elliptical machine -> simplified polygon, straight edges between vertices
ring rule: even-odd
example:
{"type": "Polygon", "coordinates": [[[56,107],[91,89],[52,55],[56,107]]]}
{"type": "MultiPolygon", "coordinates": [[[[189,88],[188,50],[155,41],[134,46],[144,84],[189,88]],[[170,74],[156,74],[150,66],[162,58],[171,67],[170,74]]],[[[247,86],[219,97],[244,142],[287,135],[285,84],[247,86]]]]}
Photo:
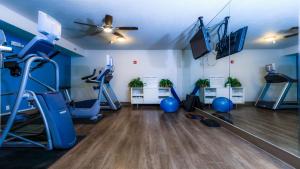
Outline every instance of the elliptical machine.
{"type": "Polygon", "coordinates": [[[298,80],[290,77],[286,75],[280,73],[276,73],[276,71],[275,64],[270,64],[265,66],[265,68],[268,73],[264,78],[265,78],[266,82],[257,99],[254,106],[258,107],[270,109],[274,110],[283,109],[297,109],[299,106],[297,102],[285,102],[286,95],[287,95],[290,89],[293,84],[298,82],[298,80]],[[283,83],[284,85],[278,97],[275,101],[268,101],[264,100],[265,95],[266,97],[267,92],[272,84],[276,84],[278,83],[283,83]]]}
{"type": "Polygon", "coordinates": [[[54,48],[55,42],[60,39],[61,33],[61,25],[54,19],[43,12],[39,11],[38,24],[38,30],[42,35],[37,36],[30,41],[16,56],[10,58],[17,61],[8,61],[7,64],[4,64],[4,68],[9,68],[12,74],[16,73],[15,71],[21,68],[14,69],[8,65],[25,63],[23,72],[14,75],[22,75],[21,82],[15,103],[7,121],[4,130],[1,131],[0,138],[0,147],[41,147],[50,150],[54,148],[65,149],[70,148],[76,144],[76,135],[71,116],[65,102],[63,97],[59,91],[59,71],[58,64],[48,57],[55,53],[54,48]],[[31,134],[17,131],[13,129],[17,114],[19,113],[22,100],[26,100],[29,104],[39,110],[43,121],[47,142],[30,139],[31,134]],[[54,67],[55,75],[55,87],[46,84],[33,77],[31,73],[46,63],[50,63],[54,67]],[[46,88],[48,92],[38,93],[34,91],[26,89],[29,79],[46,88]],[[33,64],[36,62],[40,64],[33,64]]]}

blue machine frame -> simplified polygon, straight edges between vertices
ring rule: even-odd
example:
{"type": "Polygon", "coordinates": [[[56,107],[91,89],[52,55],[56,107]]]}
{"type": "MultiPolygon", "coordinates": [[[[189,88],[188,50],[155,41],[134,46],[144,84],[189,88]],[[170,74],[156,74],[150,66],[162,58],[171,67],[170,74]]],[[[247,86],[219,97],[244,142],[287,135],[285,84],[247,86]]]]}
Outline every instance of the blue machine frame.
{"type": "MultiPolygon", "coordinates": [[[[96,88],[94,89],[98,89],[98,94],[97,99],[85,100],[77,102],[75,102],[69,106],[69,109],[74,119],[75,118],[87,118],[91,120],[97,120],[103,117],[101,110],[106,109],[117,110],[121,108],[121,105],[111,87],[108,82],[104,82],[106,77],[112,74],[113,70],[113,62],[111,57],[107,57],[107,64],[100,72],[95,78],[94,76],[96,71],[95,69],[93,75],[87,76],[88,77],[83,77],[82,80],[86,80],[87,83],[92,83],[97,84],[96,88]],[[104,105],[101,103],[103,98],[106,100],[107,105],[104,105]]],[[[66,99],[70,102],[72,101],[71,100],[67,89],[65,89],[64,92],[66,99]]]]}
{"type": "MultiPolygon", "coordinates": [[[[18,63],[26,62],[22,74],[22,78],[16,100],[5,127],[0,136],[0,147],[42,147],[49,150],[56,148],[71,148],[76,142],[76,136],[71,117],[63,99],[63,98],[59,92],[59,68],[57,63],[49,58],[54,50],[55,41],[59,39],[61,29],[59,24],[55,33],[47,32],[47,30],[54,30],[39,25],[39,30],[43,35],[34,37],[18,54],[15,59],[19,60],[18,63]],[[39,110],[44,124],[47,140],[46,142],[35,141],[25,137],[26,135],[21,135],[13,132],[12,128],[19,110],[20,109],[20,105],[23,99],[34,103],[35,107],[39,110]],[[36,67],[32,67],[34,62],[49,63],[53,65],[55,73],[55,83],[54,87],[45,84],[32,76],[31,73],[36,67]],[[45,92],[47,93],[38,94],[33,91],[26,89],[29,80],[32,80],[45,87],[51,93],[45,92]],[[56,105],[52,105],[49,101],[48,110],[45,109],[46,98],[48,94],[52,98],[56,97],[59,103],[62,100],[61,108],[56,105]],[[67,129],[60,128],[58,123],[63,123],[67,129]],[[15,139],[22,140],[20,141],[15,141],[15,139]],[[54,111],[49,110],[51,109],[55,109],[54,111]]],[[[45,18],[49,19],[45,13],[39,11],[39,23],[41,18],[45,18]]],[[[52,18],[47,22],[59,23],[52,18]]],[[[51,23],[45,26],[53,26],[51,23]]],[[[2,46],[1,51],[2,53],[2,46]]]]}

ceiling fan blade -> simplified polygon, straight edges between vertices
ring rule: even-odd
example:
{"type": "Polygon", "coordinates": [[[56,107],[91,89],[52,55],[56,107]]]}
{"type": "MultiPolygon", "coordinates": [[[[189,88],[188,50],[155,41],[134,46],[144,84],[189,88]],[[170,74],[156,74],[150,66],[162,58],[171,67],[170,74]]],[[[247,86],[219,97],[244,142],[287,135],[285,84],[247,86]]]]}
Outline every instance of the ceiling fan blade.
{"type": "Polygon", "coordinates": [[[113,21],[113,17],[110,15],[105,15],[104,21],[105,23],[105,25],[110,26],[111,26],[113,21]]]}
{"type": "Polygon", "coordinates": [[[89,36],[94,36],[99,34],[102,33],[102,30],[97,30],[93,32],[91,32],[90,31],[89,36]]]}
{"type": "Polygon", "coordinates": [[[138,27],[116,27],[116,29],[121,30],[138,30],[138,27]]]}
{"type": "Polygon", "coordinates": [[[299,29],[299,27],[297,26],[293,26],[295,27],[291,27],[290,30],[293,30],[298,31],[299,29]]]}
{"type": "Polygon", "coordinates": [[[118,32],[116,32],[112,33],[116,36],[123,38],[124,38],[124,36],[118,32]]]}
{"type": "Polygon", "coordinates": [[[289,38],[294,36],[298,36],[298,33],[294,33],[294,34],[285,35],[284,38],[289,38]]]}
{"type": "Polygon", "coordinates": [[[82,25],[94,27],[99,27],[97,25],[85,23],[74,21],[74,23],[82,25]]]}
{"type": "Polygon", "coordinates": [[[295,27],[291,27],[287,29],[284,29],[277,32],[279,33],[284,33],[282,34],[293,33],[298,32],[299,28],[298,26],[293,26],[295,27]]]}

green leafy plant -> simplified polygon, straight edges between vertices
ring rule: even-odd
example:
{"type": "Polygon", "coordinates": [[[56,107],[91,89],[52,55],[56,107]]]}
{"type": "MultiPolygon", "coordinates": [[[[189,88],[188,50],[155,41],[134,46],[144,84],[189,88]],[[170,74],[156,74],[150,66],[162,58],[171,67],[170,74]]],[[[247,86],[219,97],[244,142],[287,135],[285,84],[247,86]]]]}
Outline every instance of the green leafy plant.
{"type": "Polygon", "coordinates": [[[201,88],[206,87],[210,87],[210,83],[208,79],[198,79],[195,84],[196,86],[201,88]]]}
{"type": "Polygon", "coordinates": [[[139,77],[134,79],[133,79],[129,82],[128,86],[131,88],[137,87],[135,88],[139,87],[143,87],[144,85],[144,84],[139,77]]]}
{"type": "Polygon", "coordinates": [[[229,77],[228,77],[226,82],[224,86],[227,87],[227,86],[234,87],[241,87],[242,85],[238,79],[237,78],[229,77]]]}
{"type": "Polygon", "coordinates": [[[168,79],[161,79],[159,83],[159,87],[172,87],[173,85],[173,83],[168,79]]]}

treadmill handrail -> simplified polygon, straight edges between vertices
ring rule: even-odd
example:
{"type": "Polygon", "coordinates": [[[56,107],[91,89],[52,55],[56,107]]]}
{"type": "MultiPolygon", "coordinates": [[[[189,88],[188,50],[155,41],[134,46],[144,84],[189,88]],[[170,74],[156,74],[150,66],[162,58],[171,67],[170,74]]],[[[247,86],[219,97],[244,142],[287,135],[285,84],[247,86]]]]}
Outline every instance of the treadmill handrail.
{"type": "Polygon", "coordinates": [[[96,72],[96,69],[94,69],[92,74],[90,75],[85,76],[81,78],[81,80],[85,80],[90,78],[94,76],[95,76],[96,72]]]}
{"type": "Polygon", "coordinates": [[[269,73],[264,77],[267,83],[279,83],[290,82],[294,83],[292,82],[297,82],[297,80],[290,77],[284,74],[278,73],[269,73]]]}

